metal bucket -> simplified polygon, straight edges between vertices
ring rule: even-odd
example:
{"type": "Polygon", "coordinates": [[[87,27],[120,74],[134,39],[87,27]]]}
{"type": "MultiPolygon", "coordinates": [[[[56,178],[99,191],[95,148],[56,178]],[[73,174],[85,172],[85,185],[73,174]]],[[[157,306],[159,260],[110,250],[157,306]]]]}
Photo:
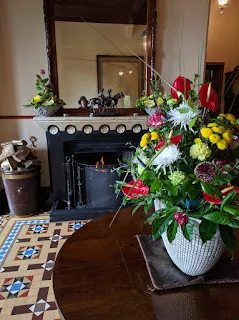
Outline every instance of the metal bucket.
{"type": "Polygon", "coordinates": [[[33,168],[21,171],[5,171],[1,170],[1,174],[8,202],[10,213],[16,216],[21,218],[31,216],[39,213],[39,206],[40,184],[40,165],[33,168]]]}

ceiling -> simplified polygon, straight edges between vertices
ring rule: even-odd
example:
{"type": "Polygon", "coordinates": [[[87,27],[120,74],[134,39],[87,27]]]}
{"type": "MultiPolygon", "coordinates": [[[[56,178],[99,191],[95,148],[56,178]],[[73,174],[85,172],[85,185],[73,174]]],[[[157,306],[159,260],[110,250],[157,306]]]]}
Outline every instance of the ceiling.
{"type": "Polygon", "coordinates": [[[98,23],[106,23],[129,24],[138,24],[147,25],[147,0],[54,0],[54,19],[58,21],[84,21],[98,23]]]}

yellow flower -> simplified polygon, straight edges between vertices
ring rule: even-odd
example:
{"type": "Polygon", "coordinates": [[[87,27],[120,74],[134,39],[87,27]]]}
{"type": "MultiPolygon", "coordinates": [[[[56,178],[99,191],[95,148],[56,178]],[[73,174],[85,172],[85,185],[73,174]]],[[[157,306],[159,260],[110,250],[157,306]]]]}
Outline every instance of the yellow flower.
{"type": "Polygon", "coordinates": [[[205,128],[205,127],[201,129],[201,133],[203,137],[207,139],[208,137],[209,139],[209,136],[213,134],[213,133],[212,129],[208,128],[205,128]]]}
{"type": "Polygon", "coordinates": [[[147,146],[148,142],[147,140],[143,139],[140,141],[140,147],[142,147],[142,148],[146,146],[147,146]]]}
{"type": "Polygon", "coordinates": [[[151,134],[149,133],[145,133],[141,138],[142,140],[149,139],[151,136],[151,134]]]}
{"type": "Polygon", "coordinates": [[[227,116],[226,115],[222,113],[218,115],[220,116],[219,117],[223,118],[223,117],[227,116]]]}
{"type": "Polygon", "coordinates": [[[194,141],[195,144],[198,144],[202,142],[203,141],[199,138],[196,138],[194,141]]]}
{"type": "Polygon", "coordinates": [[[221,150],[226,150],[228,146],[227,142],[226,141],[222,139],[218,144],[217,142],[217,148],[221,150]]]}
{"type": "Polygon", "coordinates": [[[193,159],[197,159],[201,161],[205,161],[208,157],[210,157],[212,152],[209,148],[207,144],[203,143],[198,143],[200,144],[195,144],[191,146],[190,151],[190,155],[193,159]]]}
{"type": "Polygon", "coordinates": [[[236,122],[236,117],[232,114],[228,113],[230,114],[227,114],[225,115],[226,119],[230,121],[231,123],[235,124],[236,122]]]}
{"type": "Polygon", "coordinates": [[[219,125],[216,123],[209,123],[207,126],[208,128],[217,127],[219,125]]]}
{"type": "Polygon", "coordinates": [[[220,142],[221,141],[221,137],[217,134],[213,134],[211,135],[210,135],[209,139],[211,143],[216,144],[220,142]]]}
{"type": "Polygon", "coordinates": [[[36,103],[40,101],[41,100],[41,96],[40,95],[36,95],[33,99],[34,103],[36,103]]]}
{"type": "Polygon", "coordinates": [[[146,107],[150,108],[155,106],[155,102],[153,100],[149,99],[148,99],[146,103],[146,107]]]}
{"type": "Polygon", "coordinates": [[[163,102],[163,100],[160,96],[157,100],[157,106],[160,106],[163,102]]]}
{"type": "Polygon", "coordinates": [[[213,127],[212,130],[216,133],[222,134],[226,131],[225,130],[223,126],[218,126],[220,127],[213,127]]]}
{"type": "Polygon", "coordinates": [[[159,138],[159,137],[158,133],[154,131],[155,132],[151,132],[151,139],[152,141],[160,139],[159,138]]]}
{"type": "Polygon", "coordinates": [[[229,144],[232,142],[233,136],[232,132],[228,130],[224,132],[223,135],[223,139],[229,144]]]}

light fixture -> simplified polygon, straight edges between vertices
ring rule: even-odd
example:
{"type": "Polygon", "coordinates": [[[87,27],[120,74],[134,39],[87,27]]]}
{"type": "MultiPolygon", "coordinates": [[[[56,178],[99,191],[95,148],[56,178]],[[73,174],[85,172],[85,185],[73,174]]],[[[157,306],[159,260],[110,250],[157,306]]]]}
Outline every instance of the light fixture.
{"type": "Polygon", "coordinates": [[[129,72],[130,76],[133,72],[131,69],[129,72]]]}
{"type": "Polygon", "coordinates": [[[123,76],[124,72],[122,71],[120,71],[119,74],[119,76],[123,76]]]}
{"type": "Polygon", "coordinates": [[[220,9],[220,12],[222,15],[229,2],[229,0],[217,0],[219,9],[220,9]]]}

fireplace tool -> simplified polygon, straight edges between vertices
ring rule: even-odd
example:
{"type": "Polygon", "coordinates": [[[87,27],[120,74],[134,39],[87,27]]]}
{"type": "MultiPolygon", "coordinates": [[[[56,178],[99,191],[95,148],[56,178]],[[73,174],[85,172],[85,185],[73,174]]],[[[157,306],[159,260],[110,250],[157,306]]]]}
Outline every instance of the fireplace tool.
{"type": "Polygon", "coordinates": [[[81,175],[81,171],[82,169],[80,163],[77,163],[77,177],[78,193],[78,198],[77,207],[83,207],[82,191],[82,186],[81,175]]]}
{"type": "Polygon", "coordinates": [[[71,163],[72,159],[68,156],[66,157],[65,158],[65,166],[66,176],[67,192],[67,209],[70,210],[71,208],[71,196],[73,192],[72,187],[71,170],[71,163]]]}

